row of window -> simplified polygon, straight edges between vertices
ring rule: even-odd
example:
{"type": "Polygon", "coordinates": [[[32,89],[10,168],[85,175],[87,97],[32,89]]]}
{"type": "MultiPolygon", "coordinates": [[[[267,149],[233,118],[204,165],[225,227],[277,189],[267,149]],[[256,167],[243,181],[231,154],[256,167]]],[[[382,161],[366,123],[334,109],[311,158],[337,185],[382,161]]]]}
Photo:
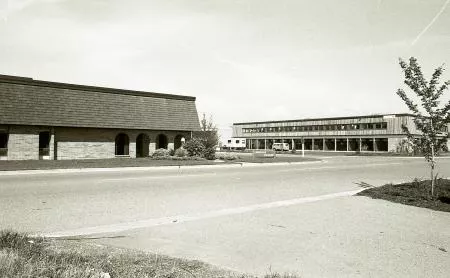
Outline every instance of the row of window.
{"type": "Polygon", "coordinates": [[[370,123],[348,124],[342,124],[320,125],[291,126],[267,127],[243,128],[243,133],[259,133],[282,132],[296,132],[319,131],[330,131],[353,130],[364,130],[383,129],[387,129],[387,122],[379,122],[377,123],[370,123]]]}

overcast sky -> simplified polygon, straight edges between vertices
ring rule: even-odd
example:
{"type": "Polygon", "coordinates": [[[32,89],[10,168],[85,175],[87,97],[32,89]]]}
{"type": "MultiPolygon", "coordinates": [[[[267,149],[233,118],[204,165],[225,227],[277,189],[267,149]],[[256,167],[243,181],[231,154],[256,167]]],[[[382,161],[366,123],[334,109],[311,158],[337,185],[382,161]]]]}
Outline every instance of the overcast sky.
{"type": "Polygon", "coordinates": [[[36,79],[197,96],[197,111],[212,114],[217,125],[224,131],[234,122],[255,121],[406,112],[406,108],[395,93],[396,89],[404,86],[397,58],[416,56],[428,76],[436,66],[446,63],[448,69],[444,77],[450,79],[450,0],[234,0],[0,0],[0,74],[26,76],[36,79]]]}

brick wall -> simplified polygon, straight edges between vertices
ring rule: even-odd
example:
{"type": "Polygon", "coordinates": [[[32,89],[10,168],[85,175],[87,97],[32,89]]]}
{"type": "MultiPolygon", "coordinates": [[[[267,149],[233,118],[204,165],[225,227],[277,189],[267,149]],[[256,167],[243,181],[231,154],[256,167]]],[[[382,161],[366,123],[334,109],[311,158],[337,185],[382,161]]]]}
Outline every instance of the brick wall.
{"type": "Polygon", "coordinates": [[[87,128],[36,127],[35,126],[3,126],[1,130],[9,133],[8,148],[8,156],[2,159],[15,160],[35,160],[39,159],[39,133],[42,131],[50,131],[49,159],[67,160],[68,159],[102,159],[115,157],[115,138],[120,133],[126,134],[129,138],[129,157],[133,158],[136,157],[136,139],[140,134],[144,134],[149,137],[147,142],[150,155],[156,150],[156,141],[159,134],[163,134],[167,136],[168,144],[168,149],[173,149],[175,136],[181,135],[188,139],[191,132],[135,130],[103,129],[87,128]]]}
{"type": "Polygon", "coordinates": [[[38,127],[24,126],[9,127],[8,155],[8,160],[35,160],[39,159],[39,131],[38,127]]]}
{"type": "Polygon", "coordinates": [[[150,155],[156,150],[156,140],[158,135],[162,133],[166,135],[169,143],[168,148],[173,150],[175,136],[180,134],[187,138],[191,134],[188,132],[162,131],[128,130],[104,129],[80,128],[55,128],[55,134],[57,159],[86,159],[109,158],[115,158],[115,138],[119,133],[123,133],[127,135],[129,139],[129,157],[134,158],[136,157],[136,139],[141,134],[145,134],[150,138],[148,147],[150,155]]]}

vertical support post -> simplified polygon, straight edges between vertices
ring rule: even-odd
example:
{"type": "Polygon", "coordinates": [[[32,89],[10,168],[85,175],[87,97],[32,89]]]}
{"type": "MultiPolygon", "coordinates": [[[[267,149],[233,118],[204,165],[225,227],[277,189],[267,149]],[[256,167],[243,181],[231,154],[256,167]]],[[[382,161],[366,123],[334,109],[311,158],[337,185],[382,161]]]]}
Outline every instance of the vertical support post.
{"type": "Polygon", "coordinates": [[[376,152],[377,150],[376,142],[376,138],[373,138],[373,151],[376,152]]]}
{"type": "Polygon", "coordinates": [[[326,147],[325,137],[324,139],[323,137],[323,149],[321,150],[325,151],[326,147]]]}
{"type": "Polygon", "coordinates": [[[349,150],[349,138],[346,138],[347,142],[347,153],[349,150]]]}
{"type": "Polygon", "coordinates": [[[265,140],[264,143],[264,149],[267,150],[267,139],[263,139],[265,140]]]}
{"type": "Polygon", "coordinates": [[[259,139],[256,139],[256,149],[259,149],[259,139]]]}
{"type": "Polygon", "coordinates": [[[314,138],[312,138],[312,144],[311,148],[314,152],[315,141],[314,143],[314,138]]]}
{"type": "Polygon", "coordinates": [[[359,152],[363,151],[362,150],[362,140],[363,139],[359,138],[359,152]]]}
{"type": "Polygon", "coordinates": [[[302,157],[304,157],[304,148],[305,150],[304,142],[304,138],[301,138],[302,146],[302,157]]]}
{"type": "Polygon", "coordinates": [[[295,148],[295,144],[294,139],[291,139],[291,143],[292,149],[293,150],[297,149],[295,148]]]}
{"type": "Polygon", "coordinates": [[[336,153],[337,149],[337,138],[334,138],[334,150],[336,153]]]}

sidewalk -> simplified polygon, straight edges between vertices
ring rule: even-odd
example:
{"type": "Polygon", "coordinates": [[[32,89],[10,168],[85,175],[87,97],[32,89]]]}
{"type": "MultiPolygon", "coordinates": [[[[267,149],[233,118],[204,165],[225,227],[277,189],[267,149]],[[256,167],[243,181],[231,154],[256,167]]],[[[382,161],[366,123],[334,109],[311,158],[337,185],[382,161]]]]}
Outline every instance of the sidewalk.
{"type": "Polygon", "coordinates": [[[123,167],[101,168],[88,168],[56,169],[34,170],[16,170],[0,171],[0,176],[32,175],[47,174],[55,174],[78,173],[91,173],[112,172],[135,171],[157,171],[161,170],[165,171],[185,169],[187,168],[192,169],[203,169],[226,168],[259,167],[306,164],[324,163],[327,161],[320,160],[315,161],[289,162],[254,163],[246,162],[239,162],[231,163],[219,162],[216,164],[194,165],[165,166],[159,166],[141,167],[137,166],[133,167],[123,167]]]}

